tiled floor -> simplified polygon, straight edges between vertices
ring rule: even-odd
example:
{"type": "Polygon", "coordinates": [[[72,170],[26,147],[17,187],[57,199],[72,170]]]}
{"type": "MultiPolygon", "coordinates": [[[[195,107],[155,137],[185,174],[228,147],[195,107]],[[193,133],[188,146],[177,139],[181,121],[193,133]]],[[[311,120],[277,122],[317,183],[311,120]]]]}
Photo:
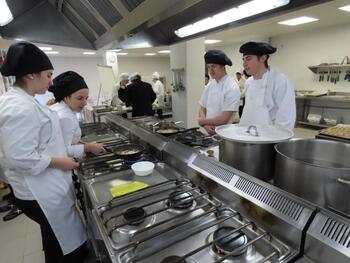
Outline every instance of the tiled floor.
{"type": "MultiPolygon", "coordinates": [[[[44,258],[42,249],[40,229],[38,225],[23,214],[12,220],[3,223],[2,218],[6,213],[0,213],[0,263],[44,263],[44,258]]],[[[294,131],[296,138],[314,138],[318,131],[300,128],[296,128],[294,131]]],[[[6,192],[0,191],[0,197],[6,192]]]]}
{"type": "Polygon", "coordinates": [[[7,212],[0,214],[0,263],[44,263],[44,258],[42,250],[41,237],[39,225],[34,222],[25,216],[23,214],[12,220],[5,222],[1,219],[7,212]]]}

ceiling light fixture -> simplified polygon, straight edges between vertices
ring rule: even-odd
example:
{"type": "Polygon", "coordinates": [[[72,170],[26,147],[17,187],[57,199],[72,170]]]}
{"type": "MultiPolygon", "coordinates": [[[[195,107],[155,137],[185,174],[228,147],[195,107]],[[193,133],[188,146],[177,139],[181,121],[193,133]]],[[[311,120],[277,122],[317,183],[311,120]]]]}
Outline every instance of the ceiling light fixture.
{"type": "Polygon", "coordinates": [[[346,5],[348,6],[339,7],[338,9],[345,11],[350,12],[350,5],[346,5]]]}
{"type": "Polygon", "coordinates": [[[283,21],[277,23],[283,25],[294,26],[307,23],[318,21],[319,19],[311,17],[301,16],[303,17],[300,17],[283,21]]]}
{"type": "Polygon", "coordinates": [[[155,53],[146,53],[143,55],[148,56],[153,56],[157,54],[155,53]]]}
{"type": "Polygon", "coordinates": [[[7,4],[6,0],[0,0],[0,26],[4,26],[9,23],[13,20],[13,17],[11,12],[7,4]]]}
{"type": "Polygon", "coordinates": [[[40,50],[45,51],[51,51],[52,49],[52,47],[39,47],[40,50]]]}
{"type": "Polygon", "coordinates": [[[83,52],[84,55],[94,55],[97,53],[95,52],[87,51],[89,52],[83,52]]]}
{"type": "Polygon", "coordinates": [[[169,50],[160,50],[162,51],[158,51],[158,53],[163,54],[168,54],[172,52],[169,50]]]}
{"type": "Polygon", "coordinates": [[[248,17],[271,10],[288,4],[291,0],[254,0],[246,3],[217,14],[211,17],[206,18],[195,23],[186,26],[174,31],[174,32],[178,37],[183,38],[195,34],[230,23],[248,17]]]}
{"type": "Polygon", "coordinates": [[[221,42],[221,40],[208,39],[203,42],[206,44],[213,44],[221,42]]]}
{"type": "Polygon", "coordinates": [[[59,52],[57,51],[45,51],[46,54],[59,54],[59,52]]]}
{"type": "Polygon", "coordinates": [[[118,52],[122,50],[120,49],[109,49],[111,50],[107,50],[107,52],[118,52]]]}
{"type": "Polygon", "coordinates": [[[118,55],[123,55],[121,56],[126,55],[129,53],[121,52],[119,53],[115,53],[118,55]]]}

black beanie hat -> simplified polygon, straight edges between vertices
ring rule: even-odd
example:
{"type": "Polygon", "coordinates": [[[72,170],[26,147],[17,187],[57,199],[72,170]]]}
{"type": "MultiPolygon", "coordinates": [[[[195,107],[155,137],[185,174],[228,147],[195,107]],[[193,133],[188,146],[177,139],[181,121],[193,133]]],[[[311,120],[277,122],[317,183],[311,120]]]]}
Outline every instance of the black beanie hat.
{"type": "Polygon", "coordinates": [[[0,71],[3,76],[15,76],[18,78],[23,76],[27,74],[36,73],[46,70],[53,69],[53,67],[47,55],[35,45],[31,43],[22,41],[12,44],[9,48],[5,60],[2,65],[0,71]]]}
{"type": "Polygon", "coordinates": [[[232,61],[228,58],[226,54],[220,50],[210,50],[206,52],[204,56],[205,62],[207,64],[213,64],[224,65],[232,66],[232,61]]]}
{"type": "Polygon", "coordinates": [[[53,84],[49,89],[49,91],[53,93],[56,101],[58,102],[63,100],[64,98],[81,89],[87,89],[88,87],[82,76],[81,76],[77,73],[72,71],[68,71],[59,75],[53,79],[53,84]]]}
{"type": "Polygon", "coordinates": [[[248,55],[267,55],[272,54],[276,52],[277,48],[274,47],[267,43],[261,42],[247,42],[240,47],[239,52],[243,54],[243,56],[248,55]]]}

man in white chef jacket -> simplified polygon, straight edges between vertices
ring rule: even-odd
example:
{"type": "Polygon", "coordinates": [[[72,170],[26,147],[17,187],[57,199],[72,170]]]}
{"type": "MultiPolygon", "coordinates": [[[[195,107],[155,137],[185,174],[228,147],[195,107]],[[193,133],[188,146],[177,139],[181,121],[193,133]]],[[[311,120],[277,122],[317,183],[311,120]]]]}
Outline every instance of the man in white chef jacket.
{"type": "Polygon", "coordinates": [[[164,85],[160,80],[160,76],[158,72],[154,72],[152,75],[153,87],[152,85],[153,90],[157,97],[156,98],[155,102],[153,103],[158,109],[157,108],[157,113],[158,117],[162,117],[162,108],[164,105],[164,97],[165,93],[164,89],[164,85]]]}
{"type": "Polygon", "coordinates": [[[122,73],[119,78],[120,78],[120,81],[115,85],[113,89],[112,96],[111,106],[118,106],[123,104],[123,103],[119,98],[118,94],[118,90],[121,88],[125,88],[128,85],[129,81],[129,74],[127,73],[122,73]]]}
{"type": "Polygon", "coordinates": [[[269,55],[275,53],[277,49],[267,43],[259,42],[249,42],[244,44],[240,47],[239,52],[243,54],[243,65],[246,72],[251,76],[246,80],[245,87],[245,104],[240,123],[246,125],[272,125],[284,128],[293,131],[296,115],[295,92],[292,84],[286,76],[276,71],[268,65],[269,55]]]}
{"type": "Polygon", "coordinates": [[[219,50],[209,50],[204,56],[205,61],[209,74],[212,78],[204,89],[202,96],[199,102],[200,106],[198,123],[206,131],[202,130],[210,135],[215,134],[215,127],[221,125],[230,123],[231,119],[238,110],[240,99],[240,94],[237,82],[227,74],[225,66],[227,65],[232,66],[231,60],[227,57],[225,53],[219,50]]]}

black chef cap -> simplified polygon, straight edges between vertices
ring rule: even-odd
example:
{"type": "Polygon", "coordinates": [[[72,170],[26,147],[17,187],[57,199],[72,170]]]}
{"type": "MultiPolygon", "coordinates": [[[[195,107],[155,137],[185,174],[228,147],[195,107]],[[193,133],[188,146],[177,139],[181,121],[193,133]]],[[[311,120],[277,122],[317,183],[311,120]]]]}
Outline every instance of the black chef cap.
{"type": "Polygon", "coordinates": [[[204,56],[205,62],[206,64],[210,64],[227,65],[232,66],[232,61],[227,57],[225,53],[220,50],[210,50],[206,52],[204,56]]]}
{"type": "Polygon", "coordinates": [[[18,78],[23,76],[27,74],[36,73],[46,70],[53,69],[53,67],[47,55],[35,45],[31,43],[22,41],[12,44],[9,48],[5,60],[2,65],[0,71],[3,76],[15,76],[18,78]]]}
{"type": "Polygon", "coordinates": [[[275,53],[277,49],[276,48],[271,46],[270,44],[262,42],[247,42],[240,47],[239,52],[244,54],[243,55],[243,56],[248,55],[259,55],[257,56],[263,55],[267,55],[275,53]]]}
{"type": "Polygon", "coordinates": [[[63,100],[64,98],[81,89],[87,89],[88,87],[82,76],[81,76],[77,73],[72,71],[68,71],[59,75],[53,79],[53,84],[54,85],[50,86],[49,91],[53,93],[56,101],[58,102],[63,100]]]}

